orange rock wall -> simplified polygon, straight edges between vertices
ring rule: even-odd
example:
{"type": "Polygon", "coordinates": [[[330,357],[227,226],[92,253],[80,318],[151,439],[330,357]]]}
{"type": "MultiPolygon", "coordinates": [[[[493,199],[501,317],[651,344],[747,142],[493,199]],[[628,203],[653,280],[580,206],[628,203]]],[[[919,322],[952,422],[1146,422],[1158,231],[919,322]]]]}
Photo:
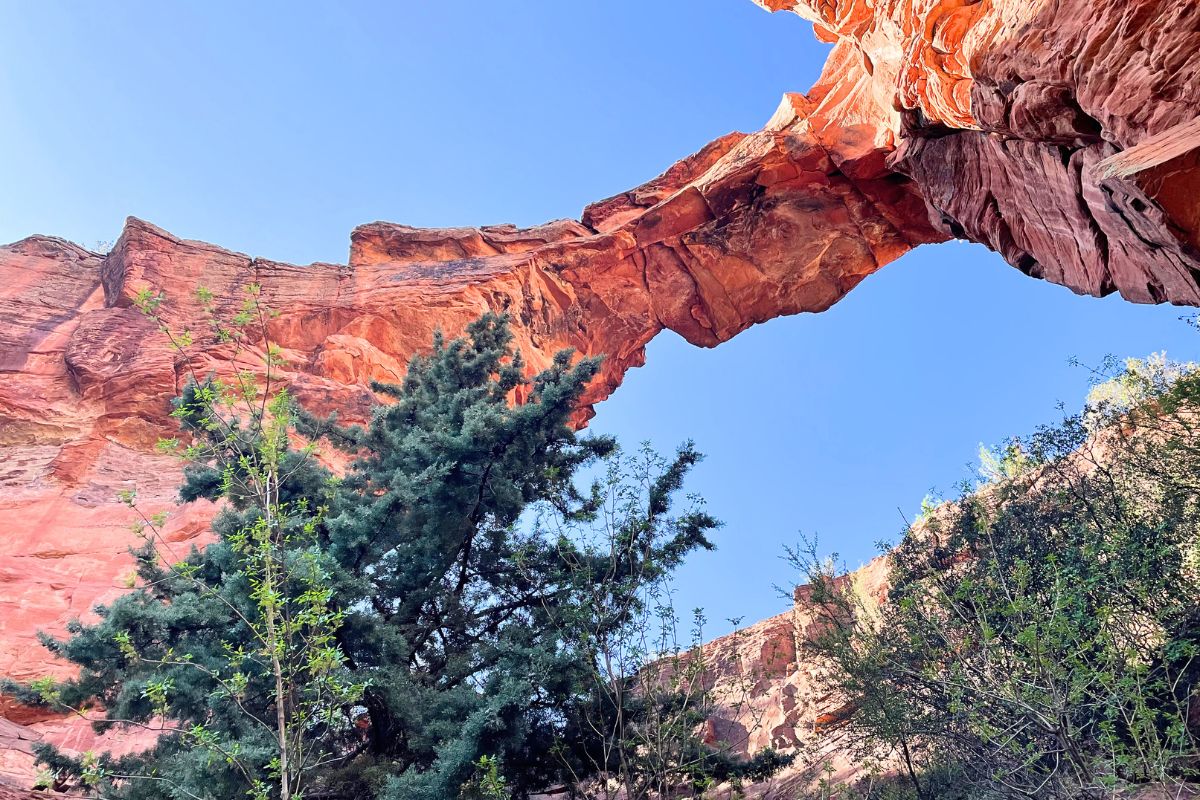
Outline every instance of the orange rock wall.
{"type": "Polygon", "coordinates": [[[808,97],[818,102],[815,116],[834,142],[851,122],[884,153],[889,170],[911,178],[920,188],[933,224],[947,236],[983,242],[1025,273],[1100,297],[1116,290],[1133,302],[1200,303],[1196,233],[1200,217],[1200,171],[1200,4],[1186,0],[756,0],[770,10],[790,10],[815,22],[819,36],[836,43],[823,77],[808,97]]]}
{"type": "MultiPolygon", "coordinates": [[[[219,344],[201,341],[196,359],[185,364],[130,302],[141,288],[167,293],[166,316],[175,328],[204,329],[193,289],[204,284],[230,309],[247,283],[261,283],[267,303],[280,312],[270,332],[289,360],[287,380],[310,407],[361,416],[371,404],[370,379],[395,380],[437,327],[453,335],[487,307],[510,312],[521,351],[535,368],[563,347],[607,357],[587,401],[599,402],[616,388],[627,369],[643,364],[645,344],[665,328],[707,348],[778,315],[824,311],[876,270],[918,245],[956,237],[982,242],[1031,275],[1095,296],[1117,291],[1132,301],[1200,305],[1200,3],[1178,0],[757,0],[772,11],[793,11],[814,21],[818,37],[836,43],[820,81],[806,95],[788,94],[762,131],[724,136],[642,186],[587,207],[580,218],[522,230],[511,226],[425,230],[379,222],[354,230],[347,264],[287,265],[183,240],[132,218],[110,254],[92,253],[62,240],[37,236],[0,248],[0,525],[0,671],[23,680],[58,669],[34,641],[35,630],[60,631],[65,621],[124,590],[132,538],[115,494],[135,483],[148,510],[172,509],[169,534],[181,549],[204,539],[210,507],[175,508],[176,467],[152,452],[152,441],[169,430],[168,402],[192,369],[204,371],[228,357],[219,344]]],[[[87,746],[86,733],[59,720],[32,720],[8,710],[24,733],[87,746]]],[[[0,738],[0,769],[27,775],[30,761],[0,738]]],[[[781,687],[806,682],[799,665],[776,676],[781,687]]],[[[790,722],[781,710],[770,737],[790,722]]]]}

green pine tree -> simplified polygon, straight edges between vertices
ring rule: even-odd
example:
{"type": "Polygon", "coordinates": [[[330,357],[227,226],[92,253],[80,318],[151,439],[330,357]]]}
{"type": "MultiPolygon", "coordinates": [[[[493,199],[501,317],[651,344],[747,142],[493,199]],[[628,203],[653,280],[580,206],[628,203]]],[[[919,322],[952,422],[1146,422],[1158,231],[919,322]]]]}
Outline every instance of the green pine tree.
{"type": "MultiPolygon", "coordinates": [[[[414,358],[403,384],[373,386],[387,398],[365,426],[340,426],[335,418],[315,420],[268,386],[234,392],[238,399],[262,398],[246,415],[213,415],[230,390],[218,381],[196,378],[176,405],[188,441],[165,443],[189,459],[181,499],[225,498],[226,506],[213,523],[216,542],[175,562],[153,546],[161,520],[150,520],[135,590],[102,609],[96,625],[72,625],[68,639],[46,642],[58,655],[82,667],[78,680],[26,687],[23,696],[75,709],[100,699],[112,725],[146,725],[162,731],[151,751],[122,757],[89,754],[80,760],[44,746],[38,754],[53,771],[79,776],[117,798],[230,798],[250,792],[262,797],[383,797],[389,800],[440,800],[478,789],[480,763],[490,765],[489,791],[518,796],[585,778],[561,753],[587,749],[587,728],[577,716],[596,692],[592,577],[612,569],[605,554],[522,520],[535,507],[571,525],[595,521],[605,505],[604,480],[580,491],[583,472],[617,452],[611,438],[576,435],[569,421],[598,364],[560,352],[550,367],[530,380],[502,316],[488,314],[470,326],[464,339],[435,338],[430,354],[414,358]],[[317,441],[330,442],[354,455],[344,474],[334,475],[311,456],[317,441]],[[295,449],[298,432],[310,444],[295,449]]],[[[644,581],[658,581],[696,548],[707,548],[715,521],[700,508],[673,517],[672,501],[699,455],[688,445],[653,473],[634,477],[647,492],[618,532],[625,553],[611,606],[625,611],[603,618],[605,631],[632,624],[643,611],[644,581]]],[[[241,341],[240,329],[264,318],[255,302],[229,326],[213,325],[218,341],[241,341]]],[[[152,315],[161,299],[147,297],[145,306],[152,315]]]]}

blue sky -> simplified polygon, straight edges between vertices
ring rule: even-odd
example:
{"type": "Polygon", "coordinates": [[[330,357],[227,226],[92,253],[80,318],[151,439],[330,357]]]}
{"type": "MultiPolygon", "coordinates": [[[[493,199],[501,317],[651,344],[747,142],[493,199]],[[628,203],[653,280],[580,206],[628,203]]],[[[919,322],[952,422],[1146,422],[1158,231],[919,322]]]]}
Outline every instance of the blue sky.
{"type": "MultiPolygon", "coordinates": [[[[818,74],[826,49],[794,15],[768,15],[747,0],[552,0],[358,3],[0,2],[0,242],[46,232],[89,244],[116,238],[125,215],[137,215],[184,236],[287,262],[345,261],[350,228],[375,218],[426,226],[540,221],[577,215],[586,203],[637,185],[724,132],[760,128],[785,91],[806,90],[818,74]]],[[[786,608],[772,587],[793,579],[779,555],[800,531],[817,534],[852,565],[872,555],[875,540],[896,535],[927,493],[963,480],[981,442],[993,443],[1054,418],[1059,400],[1077,406],[1089,377],[1067,359],[1098,363],[1106,354],[1139,355],[1164,349],[1177,358],[1200,359],[1200,338],[1178,320],[1183,310],[1077,297],[1064,289],[1026,278],[981,247],[955,243],[918,251],[872,277],[829,313],[772,321],[710,352],[693,348],[667,333],[650,345],[647,367],[632,372],[617,396],[601,405],[593,428],[668,449],[691,437],[708,456],[692,483],[726,524],[716,553],[695,556],[678,577],[678,604],[705,607],[717,634],[730,616],[757,620],[786,608]]]]}

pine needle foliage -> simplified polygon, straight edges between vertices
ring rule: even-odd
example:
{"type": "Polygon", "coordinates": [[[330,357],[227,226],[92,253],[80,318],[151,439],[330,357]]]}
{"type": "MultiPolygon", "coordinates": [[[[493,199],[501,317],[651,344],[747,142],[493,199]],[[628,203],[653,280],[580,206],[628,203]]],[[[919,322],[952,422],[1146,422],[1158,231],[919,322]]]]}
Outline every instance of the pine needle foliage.
{"type": "MultiPolygon", "coordinates": [[[[502,315],[485,314],[455,340],[436,335],[428,352],[413,358],[403,382],[372,386],[383,399],[364,426],[311,416],[289,396],[238,371],[239,392],[212,377],[194,376],[176,405],[182,435],[162,445],[187,461],[180,500],[213,499],[224,503],[212,526],[216,542],[179,558],[161,550],[164,516],[139,522],[150,541],[140,550],[134,590],[98,611],[99,623],[71,625],[68,638],[45,642],[57,655],[81,667],[79,679],[20,687],[21,698],[79,710],[98,700],[108,714],[98,727],[145,726],[160,734],[151,750],[122,757],[89,753],[78,759],[46,746],[38,754],[54,774],[76,777],[113,798],[352,798],[427,800],[481,795],[518,798],[585,779],[563,761],[563,748],[586,751],[588,732],[577,716],[595,694],[594,614],[584,612],[610,562],[588,547],[522,521],[535,506],[570,527],[595,521],[606,499],[602,480],[580,489],[586,471],[617,452],[612,438],[577,435],[570,421],[599,362],[563,353],[530,378],[502,315]],[[316,458],[318,445],[346,451],[349,465],[333,473],[316,458]],[[244,414],[223,404],[253,398],[244,414]]],[[[675,496],[699,455],[688,445],[644,477],[650,488],[620,531],[623,575],[609,590],[621,612],[604,618],[605,631],[628,625],[644,611],[641,578],[660,582],[694,549],[712,547],[706,534],[718,524],[703,510],[671,514],[675,496]]],[[[276,366],[283,356],[268,343],[268,313],[254,300],[228,324],[213,323],[214,342],[235,349],[252,342],[276,366]]],[[[146,296],[143,309],[156,316],[162,297],[146,296]]],[[[173,337],[185,354],[200,334],[173,337]]]]}

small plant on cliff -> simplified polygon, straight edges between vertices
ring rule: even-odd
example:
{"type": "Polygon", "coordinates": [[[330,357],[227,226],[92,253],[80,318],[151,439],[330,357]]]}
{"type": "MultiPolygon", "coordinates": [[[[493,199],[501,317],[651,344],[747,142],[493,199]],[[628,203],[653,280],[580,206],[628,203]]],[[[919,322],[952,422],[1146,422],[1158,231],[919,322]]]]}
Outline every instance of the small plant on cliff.
{"type": "Polygon", "coordinates": [[[797,559],[813,583],[813,606],[822,624],[810,650],[831,668],[830,688],[848,704],[843,730],[853,756],[878,759],[901,769],[918,799],[936,795],[931,777],[952,772],[975,796],[1089,798],[1147,785],[1176,790],[1200,776],[1200,748],[1195,712],[1200,681],[1200,579],[1195,558],[1200,539],[1200,373],[1163,362],[1138,362],[1097,390],[1087,410],[1020,442],[1022,468],[998,471],[990,484],[932,512],[888,554],[890,589],[885,605],[873,610],[809,550],[797,559]]]}

